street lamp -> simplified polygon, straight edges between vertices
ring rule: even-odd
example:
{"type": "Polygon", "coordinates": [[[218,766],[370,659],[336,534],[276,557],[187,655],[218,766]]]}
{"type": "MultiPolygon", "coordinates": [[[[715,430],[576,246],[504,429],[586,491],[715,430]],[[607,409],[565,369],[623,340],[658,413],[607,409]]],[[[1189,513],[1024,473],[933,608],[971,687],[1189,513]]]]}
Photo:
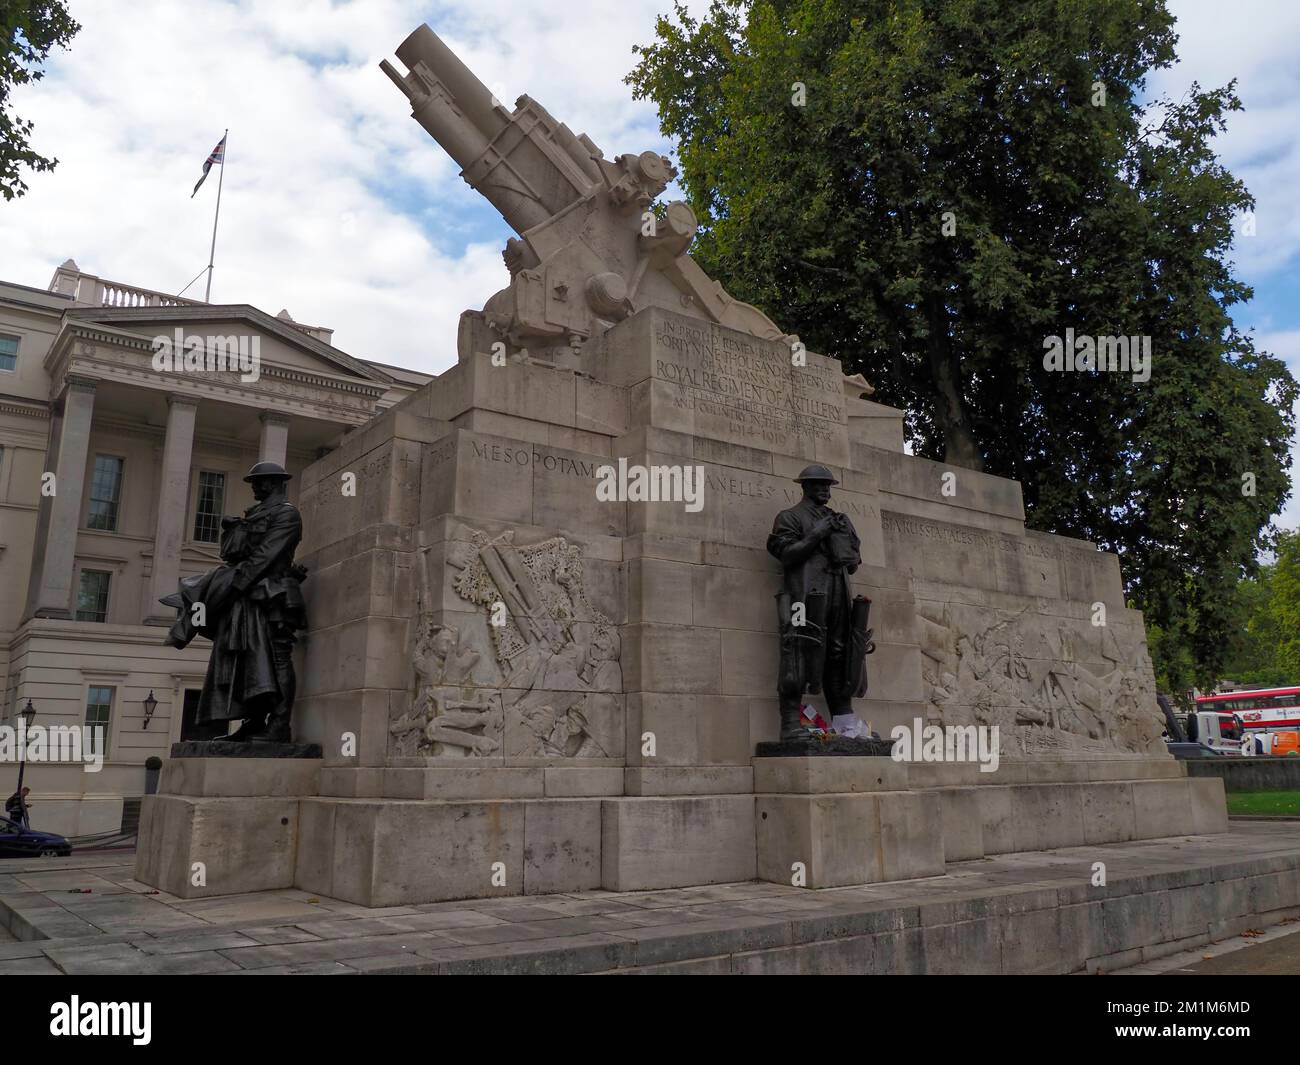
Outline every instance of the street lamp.
{"type": "Polygon", "coordinates": [[[143,728],[147,729],[158,703],[151,688],[148,696],[143,701],[143,705],[145,714],[143,728]]]}
{"type": "Polygon", "coordinates": [[[20,804],[20,818],[24,827],[29,827],[28,822],[26,804],[22,797],[25,766],[26,736],[25,732],[30,729],[36,715],[36,711],[30,698],[20,714],[25,724],[25,730],[19,746],[20,763],[17,789],[16,793],[20,804]]]}

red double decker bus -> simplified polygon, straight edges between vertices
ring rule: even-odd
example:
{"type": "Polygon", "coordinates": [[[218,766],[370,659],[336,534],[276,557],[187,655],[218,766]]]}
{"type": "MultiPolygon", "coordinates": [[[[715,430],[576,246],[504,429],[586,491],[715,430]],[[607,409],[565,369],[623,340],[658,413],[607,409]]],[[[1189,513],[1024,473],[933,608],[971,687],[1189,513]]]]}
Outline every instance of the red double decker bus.
{"type": "Polygon", "coordinates": [[[1196,700],[1196,710],[1235,715],[1239,720],[1245,730],[1300,726],[1300,687],[1284,687],[1199,696],[1196,700]]]}

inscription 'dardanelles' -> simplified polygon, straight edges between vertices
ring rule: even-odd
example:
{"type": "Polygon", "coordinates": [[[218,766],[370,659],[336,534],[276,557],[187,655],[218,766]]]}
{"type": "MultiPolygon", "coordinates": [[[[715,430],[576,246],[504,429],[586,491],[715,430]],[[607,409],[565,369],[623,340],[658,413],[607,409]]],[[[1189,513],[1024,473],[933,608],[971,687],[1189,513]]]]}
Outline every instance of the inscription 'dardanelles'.
{"type": "Polygon", "coordinates": [[[717,328],[664,316],[655,323],[655,378],[677,387],[674,407],[725,420],[729,431],[771,444],[785,444],[792,437],[829,441],[844,423],[843,390],[839,373],[818,372],[811,359],[806,367],[793,366],[789,349],[717,328]]]}

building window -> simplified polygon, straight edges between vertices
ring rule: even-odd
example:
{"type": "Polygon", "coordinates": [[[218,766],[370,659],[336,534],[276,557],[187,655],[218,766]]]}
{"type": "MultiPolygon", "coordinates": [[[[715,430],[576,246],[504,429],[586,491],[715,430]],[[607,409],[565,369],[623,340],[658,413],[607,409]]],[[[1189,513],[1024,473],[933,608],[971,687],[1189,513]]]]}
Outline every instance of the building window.
{"type": "Polygon", "coordinates": [[[221,520],[224,505],[225,473],[201,471],[199,475],[197,504],[194,525],[193,539],[200,542],[215,543],[220,542],[221,520]]]}
{"type": "Polygon", "coordinates": [[[116,531],[122,478],[123,460],[116,456],[96,455],[93,469],[87,525],[88,529],[108,531],[116,531]]]}
{"type": "Polygon", "coordinates": [[[0,333],[0,371],[16,371],[17,352],[20,338],[13,335],[0,333]]]}
{"type": "Polygon", "coordinates": [[[106,622],[106,616],[111,573],[104,571],[84,570],[80,572],[76,621],[95,622],[106,622]]]}
{"type": "Polygon", "coordinates": [[[85,724],[88,730],[88,750],[103,756],[107,755],[108,741],[114,691],[113,687],[89,686],[87,694],[85,724]]]}

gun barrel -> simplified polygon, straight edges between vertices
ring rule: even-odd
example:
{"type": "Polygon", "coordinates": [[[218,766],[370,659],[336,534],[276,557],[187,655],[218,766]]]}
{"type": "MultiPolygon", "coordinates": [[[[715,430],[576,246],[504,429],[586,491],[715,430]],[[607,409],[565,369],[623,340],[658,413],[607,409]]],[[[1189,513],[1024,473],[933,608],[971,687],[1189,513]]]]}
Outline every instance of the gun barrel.
{"type": "Polygon", "coordinates": [[[396,50],[397,57],[411,70],[422,62],[445,88],[466,120],[472,123],[486,141],[491,141],[507,123],[486,86],[468,69],[427,24],[422,24],[406,38],[396,50]]]}
{"type": "Polygon", "coordinates": [[[427,25],[421,25],[397,48],[397,56],[410,72],[403,77],[386,59],[379,66],[409,100],[413,117],[464,170],[481,158],[491,142],[510,122],[493,103],[493,98],[486,88],[455,56],[427,25]]]}
{"type": "Polygon", "coordinates": [[[379,65],[411,102],[412,116],[460,166],[463,179],[493,204],[520,235],[564,210],[600,181],[600,169],[593,160],[591,142],[583,143],[532,99],[521,96],[517,114],[510,113],[427,25],[420,25],[395,51],[410,73],[402,77],[386,60],[379,65]]]}
{"type": "Polygon", "coordinates": [[[405,80],[386,59],[380,62],[380,67],[384,72],[407,97],[410,100],[414,103],[416,96],[415,90],[407,84],[405,80]]]}

